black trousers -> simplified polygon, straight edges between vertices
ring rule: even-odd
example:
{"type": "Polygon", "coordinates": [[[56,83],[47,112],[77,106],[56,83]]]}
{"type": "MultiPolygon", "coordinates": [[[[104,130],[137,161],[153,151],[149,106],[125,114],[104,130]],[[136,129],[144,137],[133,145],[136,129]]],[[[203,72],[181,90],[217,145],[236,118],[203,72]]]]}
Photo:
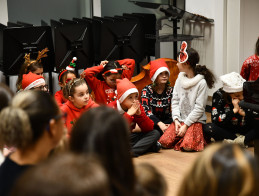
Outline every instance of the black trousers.
{"type": "Polygon", "coordinates": [[[160,137],[160,135],[158,131],[154,129],[153,131],[147,132],[146,133],[142,132],[131,133],[130,136],[130,140],[132,148],[133,156],[138,156],[142,155],[147,152],[151,152],[153,147],[155,146],[157,142],[160,137]]]}
{"type": "MultiPolygon", "coordinates": [[[[208,123],[203,125],[203,129],[204,137],[207,138],[212,138],[216,141],[221,141],[225,139],[229,139],[233,140],[237,137],[235,133],[239,133],[233,130],[230,130],[226,128],[222,128],[213,123],[208,123]]],[[[245,136],[244,144],[246,145],[251,141],[253,141],[256,137],[256,132],[254,128],[250,128],[252,129],[241,131],[239,134],[241,134],[245,136]]]]}

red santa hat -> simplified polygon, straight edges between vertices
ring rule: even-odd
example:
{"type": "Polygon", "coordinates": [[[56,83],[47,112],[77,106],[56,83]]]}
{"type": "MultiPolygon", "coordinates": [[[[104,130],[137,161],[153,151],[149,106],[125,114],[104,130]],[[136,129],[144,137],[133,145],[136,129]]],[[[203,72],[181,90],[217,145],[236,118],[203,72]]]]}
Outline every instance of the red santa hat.
{"type": "Polygon", "coordinates": [[[138,91],[135,85],[126,78],[122,79],[123,80],[119,79],[116,80],[117,86],[117,97],[120,103],[122,103],[125,99],[128,96],[133,93],[138,93],[138,91]]]}
{"type": "Polygon", "coordinates": [[[243,91],[243,84],[246,80],[242,78],[242,77],[239,73],[233,72],[226,74],[222,76],[220,76],[220,80],[222,81],[223,85],[223,90],[228,93],[234,93],[243,91]]]}
{"type": "Polygon", "coordinates": [[[23,74],[22,85],[22,89],[24,90],[28,90],[32,88],[41,84],[45,84],[45,80],[44,80],[43,76],[35,74],[31,72],[27,73],[29,74],[23,74]]]}
{"type": "Polygon", "coordinates": [[[75,61],[77,61],[77,57],[73,57],[72,61],[70,63],[66,68],[66,70],[73,71],[75,71],[76,64],[75,61]]]}
{"type": "Polygon", "coordinates": [[[164,59],[156,59],[158,60],[151,61],[150,64],[150,77],[152,82],[154,82],[159,74],[165,71],[167,71],[170,77],[170,73],[169,68],[166,63],[164,59]]]}

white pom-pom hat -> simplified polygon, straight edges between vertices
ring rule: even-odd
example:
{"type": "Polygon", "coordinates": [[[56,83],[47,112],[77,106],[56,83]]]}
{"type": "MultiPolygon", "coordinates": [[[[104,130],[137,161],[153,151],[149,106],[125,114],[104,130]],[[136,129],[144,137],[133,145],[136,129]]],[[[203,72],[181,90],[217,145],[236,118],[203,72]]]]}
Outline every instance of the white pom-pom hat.
{"type": "Polygon", "coordinates": [[[220,80],[222,81],[223,85],[223,90],[228,93],[234,93],[243,91],[243,84],[246,80],[242,78],[242,77],[239,73],[233,72],[231,72],[231,73],[220,76],[220,80]]]}

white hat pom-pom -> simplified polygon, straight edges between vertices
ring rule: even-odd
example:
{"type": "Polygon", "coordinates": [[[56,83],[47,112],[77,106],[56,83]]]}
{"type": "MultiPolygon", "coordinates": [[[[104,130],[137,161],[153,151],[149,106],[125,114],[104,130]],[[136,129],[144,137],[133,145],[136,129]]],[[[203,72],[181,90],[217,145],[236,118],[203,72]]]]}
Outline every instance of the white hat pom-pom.
{"type": "Polygon", "coordinates": [[[73,60],[76,61],[77,61],[77,57],[73,57],[73,60]]]}

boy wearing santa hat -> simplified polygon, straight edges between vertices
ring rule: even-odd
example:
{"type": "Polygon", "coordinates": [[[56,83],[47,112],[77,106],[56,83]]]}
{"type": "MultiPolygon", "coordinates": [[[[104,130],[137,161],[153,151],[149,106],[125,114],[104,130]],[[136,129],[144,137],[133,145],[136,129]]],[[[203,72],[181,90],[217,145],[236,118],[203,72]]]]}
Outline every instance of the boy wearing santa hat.
{"type": "Polygon", "coordinates": [[[133,156],[138,156],[150,151],[158,152],[162,146],[156,141],[159,139],[160,135],[158,131],[154,129],[154,122],[150,118],[146,116],[145,112],[138,100],[138,91],[135,85],[125,78],[121,80],[116,80],[117,86],[117,100],[110,103],[109,105],[115,109],[126,118],[129,123],[131,132],[130,137],[131,144],[133,153],[133,156]]]}

